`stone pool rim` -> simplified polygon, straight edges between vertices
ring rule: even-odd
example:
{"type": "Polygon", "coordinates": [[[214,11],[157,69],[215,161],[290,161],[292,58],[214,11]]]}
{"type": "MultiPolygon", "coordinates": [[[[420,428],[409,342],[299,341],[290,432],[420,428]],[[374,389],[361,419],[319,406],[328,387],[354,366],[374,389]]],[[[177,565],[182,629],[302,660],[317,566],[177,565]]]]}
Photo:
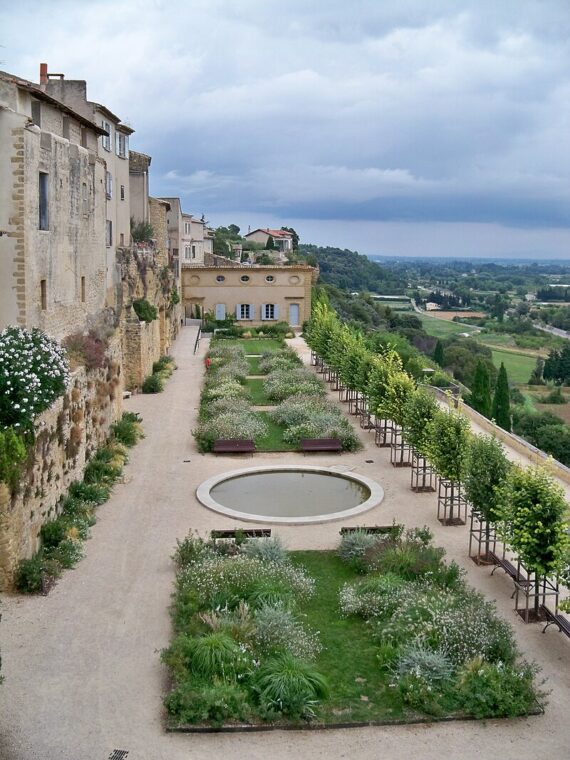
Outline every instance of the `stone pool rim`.
{"type": "Polygon", "coordinates": [[[231,518],[252,523],[266,523],[286,525],[300,525],[315,524],[348,519],[368,511],[379,505],[384,497],[384,490],[380,484],[365,476],[350,470],[342,473],[333,467],[302,465],[268,465],[255,467],[241,468],[216,475],[202,482],[196,490],[196,496],[199,502],[208,509],[231,518]],[[370,493],[369,497],[359,505],[340,511],[325,514],[309,516],[279,517],[242,512],[225,506],[216,501],[210,494],[212,488],[224,481],[247,475],[261,474],[265,472],[296,472],[294,471],[321,474],[352,480],[366,487],[370,493]]]}

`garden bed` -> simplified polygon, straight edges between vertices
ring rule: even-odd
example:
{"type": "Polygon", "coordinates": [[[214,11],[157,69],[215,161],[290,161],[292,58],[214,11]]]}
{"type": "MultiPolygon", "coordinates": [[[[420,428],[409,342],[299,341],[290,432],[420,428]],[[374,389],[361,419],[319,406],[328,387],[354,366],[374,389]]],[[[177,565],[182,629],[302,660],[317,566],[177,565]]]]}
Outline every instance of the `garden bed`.
{"type": "Polygon", "coordinates": [[[389,537],[352,533],[344,537],[338,551],[285,552],[276,539],[250,539],[240,544],[206,542],[190,537],[180,544],[176,556],[178,574],[173,608],[174,640],[162,656],[169,668],[173,688],[165,698],[169,730],[266,730],[270,728],[326,727],[401,723],[471,718],[511,717],[541,712],[534,668],[520,660],[509,625],[497,617],[493,607],[465,584],[458,566],[442,562],[443,551],[431,546],[426,529],[402,534],[396,529],[389,537]]]}

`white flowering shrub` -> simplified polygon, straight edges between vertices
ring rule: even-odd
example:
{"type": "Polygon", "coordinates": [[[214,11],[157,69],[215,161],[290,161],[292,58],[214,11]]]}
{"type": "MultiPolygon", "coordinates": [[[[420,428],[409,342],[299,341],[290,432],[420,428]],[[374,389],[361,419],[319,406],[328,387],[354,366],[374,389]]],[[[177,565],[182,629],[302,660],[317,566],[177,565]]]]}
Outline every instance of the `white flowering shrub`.
{"type": "Polygon", "coordinates": [[[296,618],[290,609],[282,605],[266,605],[255,611],[255,622],[256,626],[255,639],[260,650],[263,654],[268,655],[284,651],[303,660],[313,660],[318,655],[322,648],[317,633],[309,631],[296,618]]]}
{"type": "Polygon", "coordinates": [[[310,597],[314,592],[314,581],[300,568],[287,563],[265,563],[259,559],[248,557],[242,554],[234,557],[221,557],[205,558],[202,562],[191,563],[181,570],[177,580],[179,593],[190,591],[196,611],[228,607],[235,608],[242,599],[255,609],[262,606],[268,602],[290,604],[295,600],[310,597]]]}
{"type": "Polygon", "coordinates": [[[218,439],[229,439],[252,440],[264,437],[268,432],[268,427],[261,417],[242,404],[242,409],[233,408],[222,412],[216,416],[212,417],[201,422],[193,434],[198,444],[200,451],[204,452],[212,450],[214,441],[218,439]]]}
{"type": "Polygon", "coordinates": [[[279,369],[270,373],[264,382],[264,390],[267,396],[273,401],[279,402],[293,395],[301,395],[321,397],[326,396],[326,390],[323,382],[314,375],[309,369],[301,367],[295,368],[279,369]]]}
{"type": "Polygon", "coordinates": [[[272,414],[272,419],[286,428],[283,437],[286,442],[297,445],[302,438],[337,438],[341,440],[344,450],[353,451],[358,449],[361,445],[359,438],[341,410],[326,399],[298,394],[284,400],[272,414]]]}
{"type": "Polygon", "coordinates": [[[207,384],[204,389],[202,395],[203,400],[207,402],[223,398],[243,398],[247,397],[248,393],[247,389],[236,380],[226,378],[219,382],[213,381],[207,384]]]}
{"type": "Polygon", "coordinates": [[[64,393],[69,383],[69,369],[65,351],[60,345],[37,329],[27,330],[16,327],[7,327],[0,334],[0,427],[5,428],[12,427],[17,430],[30,429],[36,416],[47,408],[60,396],[64,393]]]}
{"type": "Polygon", "coordinates": [[[302,366],[302,362],[299,356],[293,349],[287,348],[276,351],[264,351],[259,362],[259,369],[262,374],[267,374],[276,370],[285,370],[296,367],[302,366]]]}

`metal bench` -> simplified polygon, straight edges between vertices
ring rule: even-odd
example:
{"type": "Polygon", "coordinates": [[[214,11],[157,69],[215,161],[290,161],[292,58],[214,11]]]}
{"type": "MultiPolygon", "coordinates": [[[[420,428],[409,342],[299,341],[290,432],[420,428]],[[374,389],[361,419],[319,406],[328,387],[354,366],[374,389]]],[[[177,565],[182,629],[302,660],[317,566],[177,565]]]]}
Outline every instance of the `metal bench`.
{"type": "Polygon", "coordinates": [[[545,605],[541,605],[541,610],[548,621],[542,630],[543,634],[550,625],[556,625],[561,633],[563,633],[570,638],[570,619],[567,618],[548,609],[545,605]]]}
{"type": "Polygon", "coordinates": [[[300,447],[304,454],[308,452],[320,452],[325,451],[338,452],[342,452],[342,443],[340,439],[332,438],[322,438],[320,439],[301,439],[300,443],[300,447]]]}
{"type": "Polygon", "coordinates": [[[213,450],[214,454],[229,453],[248,453],[253,454],[256,450],[255,442],[253,440],[241,439],[219,439],[214,441],[213,450]]]}
{"type": "MultiPolygon", "coordinates": [[[[500,568],[504,570],[507,575],[512,579],[517,586],[522,587],[528,587],[530,583],[529,579],[507,559],[503,557],[499,557],[495,552],[489,550],[489,558],[495,565],[495,566],[491,573],[492,576],[496,570],[500,568]]],[[[511,597],[512,598],[516,592],[516,587],[511,597]]]]}

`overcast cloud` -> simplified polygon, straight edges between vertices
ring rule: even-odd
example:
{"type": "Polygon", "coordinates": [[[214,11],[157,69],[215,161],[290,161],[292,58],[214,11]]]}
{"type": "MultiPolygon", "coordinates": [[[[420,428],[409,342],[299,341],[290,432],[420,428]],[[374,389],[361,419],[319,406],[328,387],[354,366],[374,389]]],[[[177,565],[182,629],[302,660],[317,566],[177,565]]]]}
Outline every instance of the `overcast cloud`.
{"type": "Polygon", "coordinates": [[[50,71],[88,80],[88,97],[106,105],[136,129],[130,146],[152,155],[152,193],[180,196],[187,211],[205,215],[214,223],[295,225],[303,240],[349,247],[371,254],[570,257],[570,3],[566,0],[331,0],[235,0],[90,0],[10,3],[0,0],[3,69],[37,81],[40,60],[48,62],[50,71]]]}

